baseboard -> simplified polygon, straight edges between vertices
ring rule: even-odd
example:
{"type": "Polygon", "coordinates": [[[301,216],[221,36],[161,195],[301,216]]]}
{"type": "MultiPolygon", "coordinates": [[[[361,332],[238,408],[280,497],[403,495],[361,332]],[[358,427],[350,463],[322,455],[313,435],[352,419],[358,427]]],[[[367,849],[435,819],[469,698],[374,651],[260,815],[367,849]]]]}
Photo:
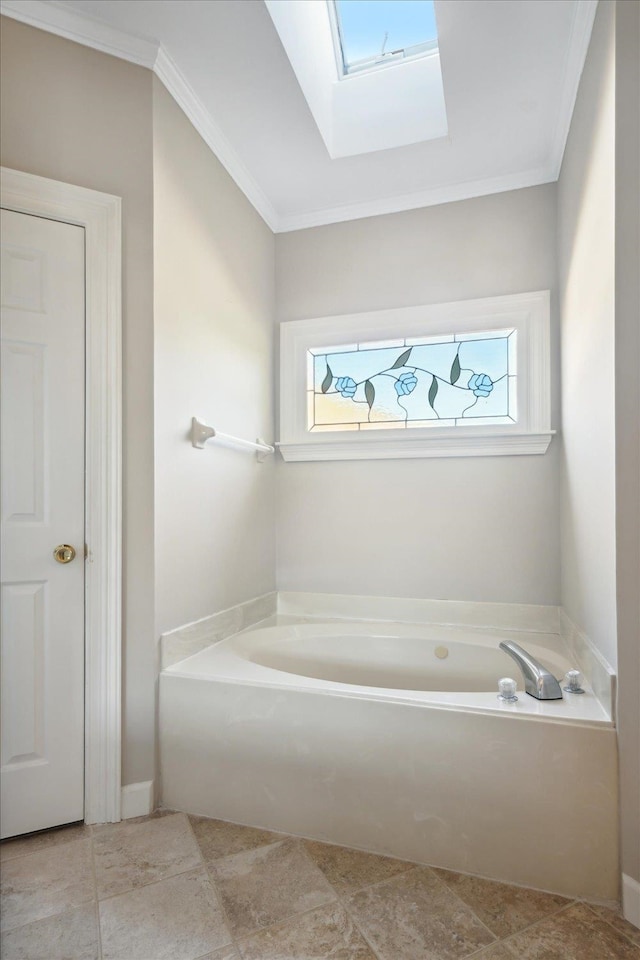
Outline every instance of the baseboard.
{"type": "Polygon", "coordinates": [[[145,781],[127,785],[122,787],[121,796],[121,819],[127,819],[150,815],[153,811],[154,801],[153,781],[145,781]]]}
{"type": "Polygon", "coordinates": [[[640,883],[628,875],[622,874],[622,898],[623,914],[626,919],[640,929],[640,883]]]}

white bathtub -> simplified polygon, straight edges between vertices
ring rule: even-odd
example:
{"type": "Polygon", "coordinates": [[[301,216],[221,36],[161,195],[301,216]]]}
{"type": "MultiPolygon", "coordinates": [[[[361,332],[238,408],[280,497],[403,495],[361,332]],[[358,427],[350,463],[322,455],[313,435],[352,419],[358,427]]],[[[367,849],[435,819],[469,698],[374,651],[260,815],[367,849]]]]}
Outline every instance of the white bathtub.
{"type": "Polygon", "coordinates": [[[508,674],[522,683],[517,665],[497,645],[506,636],[516,640],[560,678],[572,665],[556,635],[404,624],[356,623],[302,623],[250,630],[215,645],[166,669],[160,677],[160,737],[163,804],[172,808],[360,848],[570,895],[608,901],[618,897],[617,778],[614,724],[592,692],[542,703],[521,692],[515,705],[497,701],[497,679],[508,674]]]}

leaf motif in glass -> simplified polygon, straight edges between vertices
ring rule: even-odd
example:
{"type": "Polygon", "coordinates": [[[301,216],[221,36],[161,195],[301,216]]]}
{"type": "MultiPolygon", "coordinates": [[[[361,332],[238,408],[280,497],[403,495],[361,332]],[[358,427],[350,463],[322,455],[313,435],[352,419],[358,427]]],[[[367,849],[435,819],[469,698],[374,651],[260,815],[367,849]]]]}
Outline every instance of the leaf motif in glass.
{"type": "Polygon", "coordinates": [[[368,404],[370,411],[372,407],[375,400],[376,391],[372,383],[368,379],[365,383],[365,398],[368,404]]]}
{"type": "Polygon", "coordinates": [[[395,362],[390,369],[398,369],[404,366],[407,362],[412,352],[412,348],[410,348],[401,354],[395,362]]]}
{"type": "Polygon", "coordinates": [[[434,403],[438,393],[438,382],[437,377],[433,376],[431,385],[429,389],[428,398],[429,404],[431,408],[435,410],[434,403]]]}

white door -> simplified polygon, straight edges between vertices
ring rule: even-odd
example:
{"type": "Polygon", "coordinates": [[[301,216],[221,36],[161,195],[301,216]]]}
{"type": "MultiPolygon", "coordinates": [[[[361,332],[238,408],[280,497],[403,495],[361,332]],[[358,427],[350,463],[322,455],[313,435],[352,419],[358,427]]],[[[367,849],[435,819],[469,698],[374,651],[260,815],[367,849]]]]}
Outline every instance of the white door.
{"type": "Polygon", "coordinates": [[[83,819],[84,762],[84,228],[3,209],[2,220],[1,308],[2,312],[1,449],[2,458],[1,683],[1,834],[3,838],[83,819]],[[73,560],[65,544],[76,550],[73,560]]]}

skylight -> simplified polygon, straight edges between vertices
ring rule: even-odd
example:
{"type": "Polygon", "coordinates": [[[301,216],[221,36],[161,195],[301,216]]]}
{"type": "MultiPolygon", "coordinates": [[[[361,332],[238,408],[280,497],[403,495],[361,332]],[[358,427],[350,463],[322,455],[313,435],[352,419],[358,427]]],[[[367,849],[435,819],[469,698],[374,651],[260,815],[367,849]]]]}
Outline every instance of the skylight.
{"type": "Polygon", "coordinates": [[[313,0],[264,0],[331,159],[391,149],[447,136],[448,130],[443,80],[432,0],[313,0]],[[342,15],[346,54],[349,64],[345,72],[342,43],[336,19],[342,15]]]}
{"type": "Polygon", "coordinates": [[[331,10],[335,36],[336,52],[340,71],[343,76],[374,69],[408,59],[425,55],[438,49],[437,29],[433,0],[328,0],[331,10]]]}

